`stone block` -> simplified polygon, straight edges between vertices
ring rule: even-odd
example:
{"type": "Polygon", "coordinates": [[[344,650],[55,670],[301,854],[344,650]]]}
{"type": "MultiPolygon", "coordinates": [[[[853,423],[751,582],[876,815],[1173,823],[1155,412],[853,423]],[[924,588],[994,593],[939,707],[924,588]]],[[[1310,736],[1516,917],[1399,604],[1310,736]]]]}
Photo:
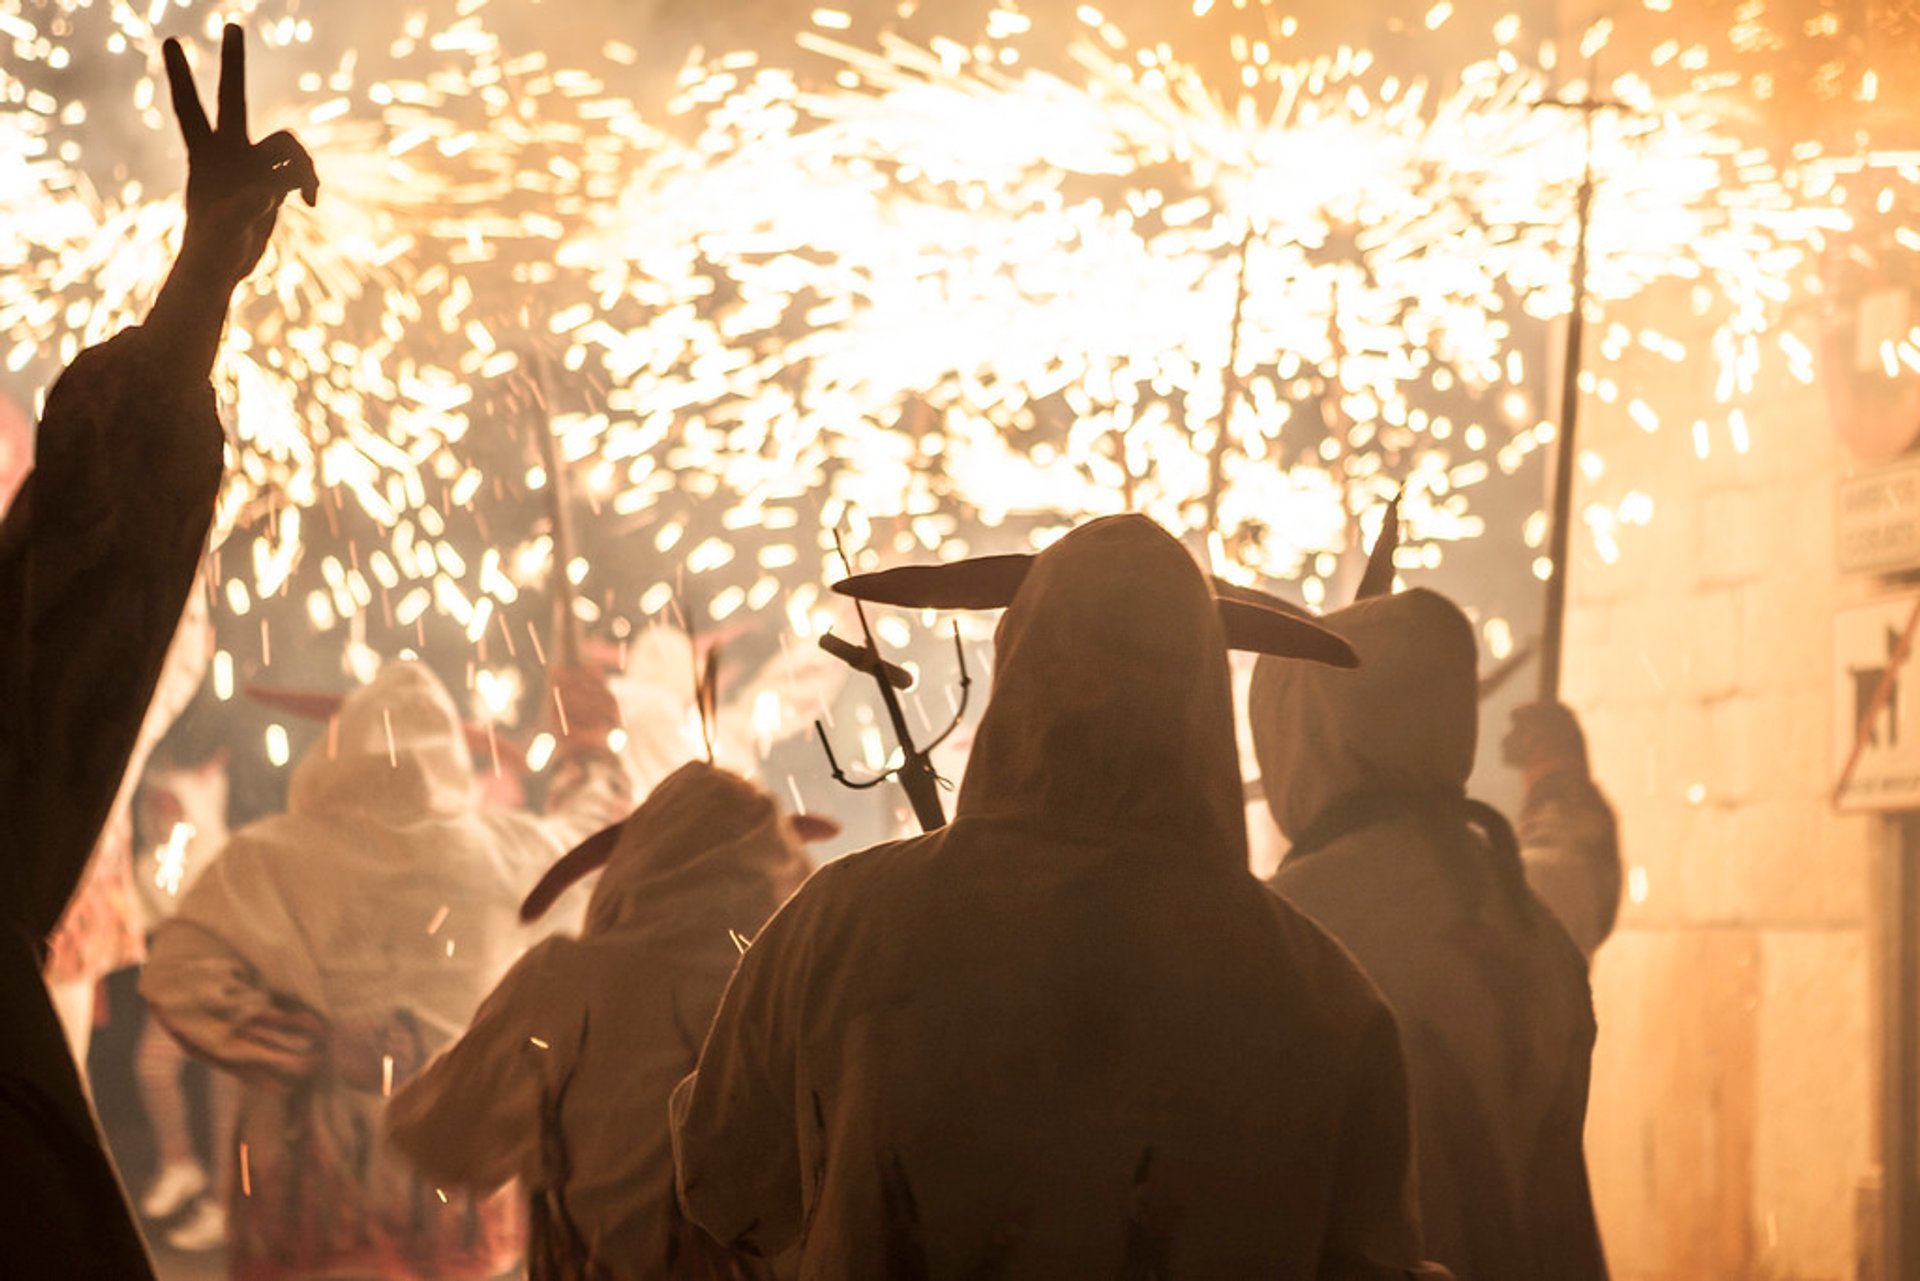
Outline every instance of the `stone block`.
{"type": "Polygon", "coordinates": [[[1711,491],[1703,496],[1700,507],[1698,557],[1694,566],[1699,583],[1706,586],[1736,585],[1764,578],[1777,564],[1780,517],[1763,498],[1762,492],[1752,488],[1711,491]]]}
{"type": "Polygon", "coordinates": [[[1752,800],[1761,785],[1768,755],[1764,739],[1766,722],[1763,707],[1776,707],[1783,718],[1786,704],[1785,697],[1761,698],[1743,693],[1715,701],[1707,706],[1708,740],[1703,780],[1707,803],[1721,807],[1741,806],[1752,800]]]}
{"type": "Polygon", "coordinates": [[[1683,691],[1705,699],[1726,697],[1736,692],[1741,684],[1743,651],[1738,592],[1731,588],[1703,589],[1684,609],[1687,630],[1680,662],[1683,691]]]}
{"type": "Polygon", "coordinates": [[[1593,977],[1599,1025],[1588,1124],[1589,1161],[1602,1229],[1616,1277],[1730,1278],[1750,1276],[1759,970],[1757,941],[1746,931],[1676,929],[1621,932],[1599,952],[1593,977]]]}
{"type": "Polygon", "coordinates": [[[1870,946],[1863,930],[1841,931],[1770,931],[1760,936],[1760,992],[1754,1052],[1757,1066],[1751,1216],[1756,1232],[1755,1271],[1765,1277],[1850,1278],[1857,1249],[1851,1230],[1856,1190],[1873,1163],[1872,1115],[1875,1067],[1870,946]]]}
{"type": "Polygon", "coordinates": [[[1741,685],[1748,691],[1817,687],[1824,690],[1832,655],[1832,610],[1809,605],[1807,587],[1793,576],[1778,575],[1745,585],[1738,589],[1741,645],[1741,685]]]}

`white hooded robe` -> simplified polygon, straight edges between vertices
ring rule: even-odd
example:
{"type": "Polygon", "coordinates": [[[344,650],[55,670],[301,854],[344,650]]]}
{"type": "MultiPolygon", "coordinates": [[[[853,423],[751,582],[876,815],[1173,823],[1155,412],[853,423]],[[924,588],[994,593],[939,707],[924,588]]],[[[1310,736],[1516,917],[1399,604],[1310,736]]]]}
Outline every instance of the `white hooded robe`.
{"type": "Polygon", "coordinates": [[[244,1184],[234,1190],[230,1260],[235,1278],[352,1274],[410,1278],[492,1277],[519,1256],[519,1206],[510,1196],[489,1207],[439,1195],[389,1149],[381,1122],[386,1057],[396,1084],[461,1032],[483,998],[533,938],[517,921],[524,892],[571,843],[617,817],[627,803],[624,773],[607,756],[542,819],[511,811],[480,812],[473,766],[458,715],[445,689],[419,664],[399,662],[347,699],[336,722],[296,767],[288,812],[241,829],[156,933],[141,989],[166,1027],[196,1053],[241,1075],[244,1089],[236,1132],[244,1184]]]}

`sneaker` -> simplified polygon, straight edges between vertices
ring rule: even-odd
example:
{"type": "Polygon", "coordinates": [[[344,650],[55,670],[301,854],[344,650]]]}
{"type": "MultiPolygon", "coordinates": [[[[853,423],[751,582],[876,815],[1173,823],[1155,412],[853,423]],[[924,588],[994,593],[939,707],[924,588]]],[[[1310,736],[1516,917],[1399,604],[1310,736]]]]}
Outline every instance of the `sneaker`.
{"type": "Polygon", "coordinates": [[[141,1212],[150,1219],[162,1220],[173,1216],[206,1190],[208,1182],[206,1171],[196,1162],[170,1164],[163,1168],[148,1189],[140,1204],[141,1212]]]}
{"type": "Polygon", "coordinates": [[[165,1242],[172,1248],[183,1252],[196,1253],[218,1249],[225,1243],[227,1235],[227,1211],[214,1198],[203,1198],[196,1204],[192,1213],[178,1226],[165,1233],[165,1242]]]}

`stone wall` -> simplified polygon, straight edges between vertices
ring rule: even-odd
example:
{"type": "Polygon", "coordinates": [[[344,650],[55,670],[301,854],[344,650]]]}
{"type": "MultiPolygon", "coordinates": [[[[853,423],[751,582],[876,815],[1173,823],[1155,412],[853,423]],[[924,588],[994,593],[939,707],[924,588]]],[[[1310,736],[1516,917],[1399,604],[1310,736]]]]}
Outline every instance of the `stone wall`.
{"type": "Polygon", "coordinates": [[[1773,369],[1749,411],[1751,445],[1743,454],[1711,400],[1712,370],[1638,353],[1610,371],[1621,388],[1615,403],[1588,396],[1582,442],[1604,460],[1604,472],[1583,479],[1579,503],[1614,505],[1636,489],[1654,499],[1652,522],[1620,531],[1618,560],[1606,562],[1583,531],[1576,532],[1565,692],[1588,726],[1596,774],[1619,808],[1630,887],[1620,929],[1597,958],[1593,984],[1600,1030],[1589,1122],[1590,1162],[1606,1241],[1620,1281],[1697,1281],[1701,1278],[1853,1279],[1875,1228],[1858,1210],[1875,1177],[1878,968],[1873,910],[1880,821],[1832,812],[1831,630],[1834,611],[1877,590],[1836,573],[1833,542],[1834,485],[1846,467],[1821,396],[1773,369]],[[1650,434],[1629,420],[1623,404],[1636,395],[1661,408],[1663,426],[1650,434]],[[1704,459],[1692,429],[1696,418],[1709,422],[1704,459]]]}

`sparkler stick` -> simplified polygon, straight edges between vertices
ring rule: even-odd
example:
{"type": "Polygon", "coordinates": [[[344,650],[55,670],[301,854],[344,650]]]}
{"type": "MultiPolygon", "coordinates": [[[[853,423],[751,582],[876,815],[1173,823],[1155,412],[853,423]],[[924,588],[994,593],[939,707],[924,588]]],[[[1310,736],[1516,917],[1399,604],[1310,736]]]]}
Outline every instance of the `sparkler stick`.
{"type": "MultiPolygon", "coordinates": [[[[972,683],[956,623],[953,632],[959,672],[960,696],[954,718],[940,734],[922,747],[914,742],[898,693],[912,685],[912,675],[881,656],[862,603],[856,599],[854,604],[864,643],[859,646],[829,633],[820,637],[820,647],[852,668],[872,677],[878,688],[901,755],[901,764],[864,781],[848,776],[838,762],[823,724],[816,719],[815,730],[828,761],[833,779],[852,790],[867,790],[895,777],[906,792],[923,831],[936,831],[947,822],[939,795],[940,777],[932,765],[931,754],[953,733],[964,716],[972,683]]],[[[849,575],[853,569],[836,532],[835,547],[849,575]]]]}
{"type": "Polygon", "coordinates": [[[1248,259],[1255,232],[1250,221],[1238,245],[1237,284],[1230,328],[1228,354],[1222,370],[1221,404],[1215,436],[1209,458],[1209,475],[1204,532],[1209,542],[1218,531],[1218,510],[1224,486],[1224,463],[1232,414],[1237,404],[1241,389],[1236,367],[1239,355],[1248,282],[1248,259]]]}
{"type": "Polygon", "coordinates": [[[547,386],[548,362],[544,354],[534,351],[526,356],[532,370],[527,377],[534,411],[534,429],[548,483],[541,490],[547,506],[553,545],[550,590],[553,611],[552,634],[554,647],[563,665],[573,667],[581,662],[581,643],[578,620],[573,607],[573,587],[569,571],[576,545],[573,532],[568,471],[554,436],[547,386]]]}
{"type": "Polygon", "coordinates": [[[1542,630],[1539,644],[1540,662],[1538,694],[1540,702],[1558,702],[1563,652],[1573,485],[1584,338],[1584,307],[1587,293],[1588,244],[1595,184],[1593,165],[1593,120],[1596,112],[1621,105],[1589,97],[1576,102],[1549,101],[1541,105],[1581,111],[1586,128],[1583,174],[1576,201],[1576,239],[1560,408],[1549,503],[1550,523],[1548,558],[1552,572],[1547,584],[1542,630]]]}

